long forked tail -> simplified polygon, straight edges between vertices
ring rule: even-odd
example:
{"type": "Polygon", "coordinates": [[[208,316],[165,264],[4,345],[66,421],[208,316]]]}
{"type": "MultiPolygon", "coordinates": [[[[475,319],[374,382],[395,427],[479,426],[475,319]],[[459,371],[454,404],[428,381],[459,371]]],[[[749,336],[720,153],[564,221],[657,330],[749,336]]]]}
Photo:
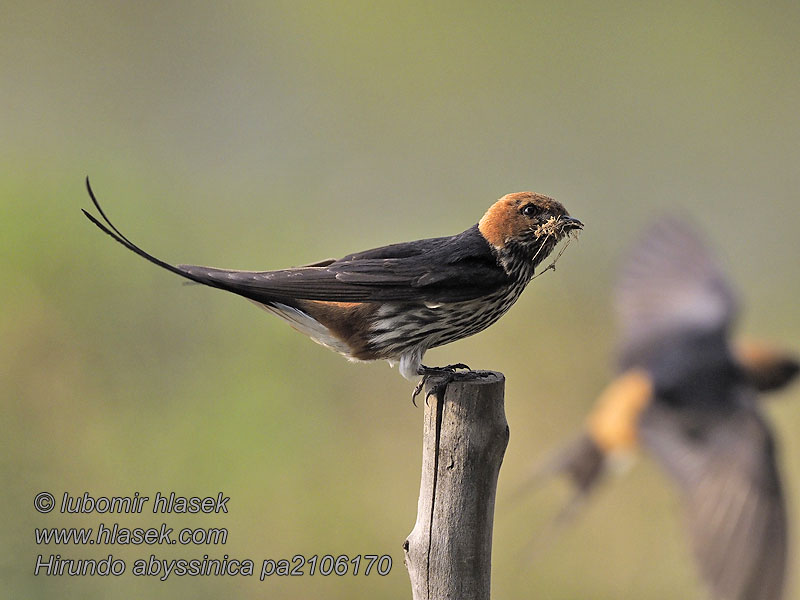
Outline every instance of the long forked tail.
{"type": "Polygon", "coordinates": [[[238,272],[214,268],[189,265],[172,265],[146,252],[131,241],[113,225],[98,202],[87,177],[86,184],[89,195],[95,207],[102,218],[102,221],[84,209],[81,209],[85,216],[101,230],[123,246],[152,263],[191,281],[211,287],[231,292],[262,304],[269,303],[274,298],[263,285],[254,285],[247,280],[252,278],[248,272],[238,272]]]}
{"type": "Polygon", "coordinates": [[[553,518],[549,520],[534,534],[522,555],[526,560],[532,560],[541,552],[551,546],[554,537],[575,518],[591,494],[595,491],[607,472],[607,456],[585,431],[564,446],[558,449],[533,471],[531,475],[515,492],[512,499],[518,498],[551,479],[563,476],[567,478],[572,487],[571,495],[567,501],[553,518]]]}
{"type": "Polygon", "coordinates": [[[515,497],[528,493],[531,489],[542,485],[546,480],[563,475],[567,477],[577,492],[591,492],[604,472],[606,456],[602,449],[598,447],[587,432],[581,432],[578,436],[563,446],[557,449],[537,467],[515,493],[515,497]]]}
{"type": "Polygon", "coordinates": [[[157,258],[143,250],[132,242],[113,225],[101,207],[91,187],[88,175],[86,181],[87,190],[92,201],[95,207],[98,211],[104,222],[101,221],[85,209],[81,209],[84,215],[101,230],[128,249],[152,263],[171,272],[195,282],[213,286],[213,283],[196,276],[191,273],[176,266],[165,262],[157,258]]]}

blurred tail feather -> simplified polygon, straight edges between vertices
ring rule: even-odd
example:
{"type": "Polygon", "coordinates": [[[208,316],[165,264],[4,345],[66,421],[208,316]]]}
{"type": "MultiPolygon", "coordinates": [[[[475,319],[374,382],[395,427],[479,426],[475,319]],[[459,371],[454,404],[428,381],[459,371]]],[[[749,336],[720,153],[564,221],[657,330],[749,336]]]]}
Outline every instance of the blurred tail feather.
{"type": "Polygon", "coordinates": [[[532,474],[512,495],[512,502],[519,499],[552,478],[566,476],[572,487],[572,493],[565,505],[534,534],[522,553],[522,557],[528,562],[534,560],[545,548],[549,548],[557,534],[578,515],[580,510],[589,496],[603,479],[606,469],[606,455],[597,445],[586,432],[582,432],[579,436],[557,450],[534,470],[532,474]]]}

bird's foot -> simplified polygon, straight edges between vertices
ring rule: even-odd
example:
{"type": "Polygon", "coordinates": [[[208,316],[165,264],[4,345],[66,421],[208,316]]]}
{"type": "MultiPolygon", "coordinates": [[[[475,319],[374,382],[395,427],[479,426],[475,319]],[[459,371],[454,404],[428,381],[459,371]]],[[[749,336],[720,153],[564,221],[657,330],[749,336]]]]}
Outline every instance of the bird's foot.
{"type": "Polygon", "coordinates": [[[416,398],[427,384],[428,390],[425,396],[425,401],[427,406],[429,396],[434,395],[441,400],[448,384],[457,379],[461,379],[473,375],[477,375],[482,372],[472,371],[468,365],[461,363],[457,363],[441,367],[428,367],[424,365],[420,366],[419,373],[422,377],[415,387],[412,396],[412,402],[416,407],[416,398]],[[466,371],[462,373],[458,372],[459,368],[466,371]]]}

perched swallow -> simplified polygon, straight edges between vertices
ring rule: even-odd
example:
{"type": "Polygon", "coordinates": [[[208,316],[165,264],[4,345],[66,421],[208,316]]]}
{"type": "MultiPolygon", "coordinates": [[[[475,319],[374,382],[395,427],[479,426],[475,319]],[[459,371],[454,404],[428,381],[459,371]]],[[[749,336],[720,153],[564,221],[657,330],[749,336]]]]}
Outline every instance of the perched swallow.
{"type": "Polygon", "coordinates": [[[243,296],[283,319],[315,341],[355,361],[387,360],[408,379],[424,376],[415,390],[414,397],[429,378],[433,393],[439,393],[462,364],[436,368],[422,365],[423,354],[429,349],[473,335],[492,325],[512,306],[532,278],[536,268],[566,234],[582,228],[582,222],[569,216],[562,204],[543,195],[526,192],[508,194],[493,204],[477,224],[457,235],[393,244],[301,267],[270,271],[238,271],[199,266],[169,264],[143,251],[114,226],[99,205],[87,179],[87,190],[103,221],[82,210],[95,225],[125,247],[153,263],[186,279],[243,296]]]}
{"type": "Polygon", "coordinates": [[[574,485],[574,497],[558,518],[563,522],[595,490],[615,458],[642,445],[680,489],[697,566],[714,599],[731,600],[776,600],[783,595],[787,541],[786,511],[772,432],[759,407],[757,392],[783,388],[798,374],[798,358],[762,343],[728,343],[737,303],[725,276],[697,234],[688,225],[670,218],[655,223],[629,253],[617,285],[616,308],[620,322],[619,377],[603,391],[579,436],[559,452],[534,477],[564,473],[574,485]]]}

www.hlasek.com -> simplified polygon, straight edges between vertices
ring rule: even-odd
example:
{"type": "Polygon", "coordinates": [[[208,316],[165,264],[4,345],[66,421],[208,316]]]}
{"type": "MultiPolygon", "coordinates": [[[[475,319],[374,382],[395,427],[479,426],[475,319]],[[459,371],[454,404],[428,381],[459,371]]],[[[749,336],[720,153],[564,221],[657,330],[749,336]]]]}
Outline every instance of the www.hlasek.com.
{"type": "MultiPolygon", "coordinates": [[[[135,576],[158,577],[162,582],[171,577],[192,576],[254,576],[256,561],[249,558],[232,558],[227,553],[218,559],[205,554],[200,558],[184,558],[162,559],[151,553],[147,558],[134,559],[130,565],[123,559],[110,554],[102,559],[65,557],[59,554],[37,555],[33,575],[58,576],[119,576],[128,572],[135,576]]],[[[35,528],[36,545],[183,545],[225,545],[228,540],[228,529],[223,527],[183,528],[178,531],[164,523],[157,527],[125,527],[116,522],[108,524],[101,522],[97,528],[53,527],[35,528]]],[[[59,514],[139,514],[146,512],[156,514],[228,514],[228,498],[221,491],[217,495],[202,498],[156,493],[150,506],[150,498],[137,492],[130,496],[94,497],[87,492],[80,496],[71,496],[65,491],[59,504],[49,492],[40,492],[34,499],[34,507],[42,514],[53,512],[57,505],[59,514]]],[[[336,575],[387,575],[393,566],[390,555],[307,555],[297,554],[289,558],[269,558],[261,560],[260,582],[271,576],[336,575]]]]}

